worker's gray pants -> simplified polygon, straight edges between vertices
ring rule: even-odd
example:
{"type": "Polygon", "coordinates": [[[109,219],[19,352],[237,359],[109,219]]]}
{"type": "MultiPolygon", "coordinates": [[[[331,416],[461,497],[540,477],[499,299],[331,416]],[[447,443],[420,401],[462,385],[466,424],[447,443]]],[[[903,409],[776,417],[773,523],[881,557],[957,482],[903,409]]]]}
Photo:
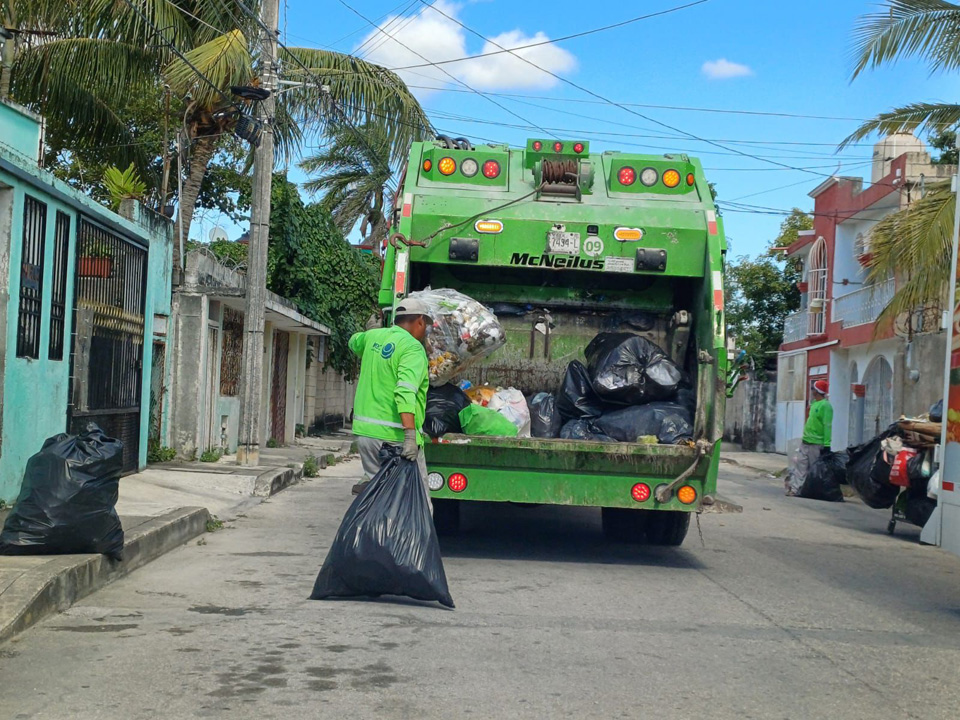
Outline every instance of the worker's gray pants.
{"type": "Polygon", "coordinates": [[[785,480],[785,492],[794,494],[798,493],[803,484],[810,469],[817,461],[824,446],[801,443],[795,455],[790,469],[785,480]]]}
{"type": "MultiPolygon", "coordinates": [[[[367,481],[373,478],[379,470],[381,466],[379,455],[382,445],[388,445],[402,448],[403,442],[393,442],[362,436],[357,436],[357,444],[364,472],[364,480],[367,481]]],[[[430,491],[426,484],[427,468],[423,449],[421,446],[417,460],[428,503],[432,512],[432,504],[430,500],[430,491]]]]}

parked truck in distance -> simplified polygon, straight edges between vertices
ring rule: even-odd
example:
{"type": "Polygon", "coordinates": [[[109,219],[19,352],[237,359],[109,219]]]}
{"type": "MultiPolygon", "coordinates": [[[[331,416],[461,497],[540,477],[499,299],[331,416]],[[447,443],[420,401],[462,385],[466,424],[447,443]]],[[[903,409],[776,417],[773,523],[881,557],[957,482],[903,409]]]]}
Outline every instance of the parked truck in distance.
{"type": "Polygon", "coordinates": [[[463,375],[472,382],[516,387],[526,395],[556,391],[571,360],[584,360],[584,348],[600,331],[630,332],[656,342],[683,371],[695,400],[692,441],[681,444],[615,443],[553,438],[449,437],[426,446],[436,524],[441,532],[456,532],[462,500],[601,507],[604,532],[615,538],[644,538],[653,544],[680,545],[686,535],[692,513],[715,503],[728,364],[725,330],[723,284],[726,240],[700,161],[682,154],[654,156],[616,152],[591,153],[588,141],[532,139],[521,149],[441,139],[413,144],[398,196],[391,238],[386,245],[379,303],[388,319],[399,298],[427,287],[455,289],[491,307],[526,308],[520,313],[497,313],[508,340],[505,346],[463,375]]]}

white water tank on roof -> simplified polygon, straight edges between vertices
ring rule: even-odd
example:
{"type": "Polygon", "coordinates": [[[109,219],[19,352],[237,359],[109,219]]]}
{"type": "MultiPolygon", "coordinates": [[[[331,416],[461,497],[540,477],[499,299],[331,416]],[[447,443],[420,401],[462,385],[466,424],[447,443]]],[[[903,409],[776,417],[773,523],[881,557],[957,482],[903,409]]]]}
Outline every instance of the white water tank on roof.
{"type": "Polygon", "coordinates": [[[890,173],[892,160],[906,153],[925,152],[926,148],[922,141],[911,133],[897,133],[885,137],[874,145],[871,182],[876,183],[890,173]]]}

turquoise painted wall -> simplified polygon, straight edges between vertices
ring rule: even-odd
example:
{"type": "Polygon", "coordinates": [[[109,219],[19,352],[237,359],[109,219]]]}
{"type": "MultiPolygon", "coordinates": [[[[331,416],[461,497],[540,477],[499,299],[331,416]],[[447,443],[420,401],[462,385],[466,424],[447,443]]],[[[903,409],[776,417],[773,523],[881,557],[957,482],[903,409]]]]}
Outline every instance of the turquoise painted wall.
{"type": "Polygon", "coordinates": [[[10,149],[32,162],[36,162],[39,152],[41,132],[39,118],[24,108],[0,100],[0,127],[3,131],[0,135],[0,141],[10,149]]]}
{"type": "Polygon", "coordinates": [[[76,214],[38,189],[17,184],[12,177],[0,171],[0,181],[14,187],[14,206],[10,236],[10,272],[9,285],[10,299],[7,310],[6,365],[4,381],[4,415],[2,444],[0,453],[0,498],[8,503],[13,501],[18,493],[27,459],[39,450],[45,438],[66,431],[66,411],[69,383],[69,344],[72,325],[73,274],[68,274],[66,323],[64,360],[48,360],[50,329],[50,307],[53,267],[55,219],[57,209],[66,212],[71,216],[70,251],[72,257],[76,240],[76,214]],[[44,307],[40,330],[40,358],[35,360],[16,357],[22,240],[23,202],[26,194],[47,204],[46,238],[44,248],[43,295],[44,307]]]}

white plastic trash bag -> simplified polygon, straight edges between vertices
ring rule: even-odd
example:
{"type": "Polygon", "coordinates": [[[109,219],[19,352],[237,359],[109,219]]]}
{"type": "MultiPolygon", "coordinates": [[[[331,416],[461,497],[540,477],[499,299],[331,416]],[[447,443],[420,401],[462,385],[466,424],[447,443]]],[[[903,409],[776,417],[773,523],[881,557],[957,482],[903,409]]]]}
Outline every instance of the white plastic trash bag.
{"type": "Polygon", "coordinates": [[[428,290],[410,293],[409,298],[421,300],[428,308],[434,323],[428,329],[426,343],[429,365],[430,384],[434,386],[443,385],[472,365],[504,345],[506,341],[503,328],[493,313],[480,303],[461,293],[448,289],[428,290]]]}
{"type": "Polygon", "coordinates": [[[487,406],[503,415],[513,423],[518,429],[518,437],[531,437],[531,417],[528,405],[522,393],[515,388],[499,388],[487,406]]]}

